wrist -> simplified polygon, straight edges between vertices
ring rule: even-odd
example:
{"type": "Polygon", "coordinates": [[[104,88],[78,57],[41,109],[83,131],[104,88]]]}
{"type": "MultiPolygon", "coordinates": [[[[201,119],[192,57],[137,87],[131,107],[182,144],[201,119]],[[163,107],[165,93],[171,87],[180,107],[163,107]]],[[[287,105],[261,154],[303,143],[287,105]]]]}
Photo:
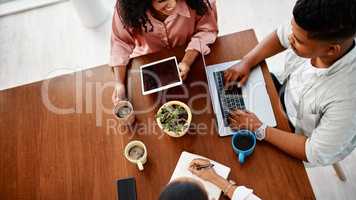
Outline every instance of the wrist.
{"type": "Polygon", "coordinates": [[[266,137],[266,133],[268,126],[266,124],[262,123],[255,131],[256,139],[258,139],[260,141],[264,140],[266,137]]]}
{"type": "Polygon", "coordinates": [[[265,131],[265,140],[268,141],[269,141],[270,137],[270,134],[269,133],[271,129],[271,127],[267,127],[265,131]]]}
{"type": "Polygon", "coordinates": [[[211,182],[212,183],[222,190],[227,187],[230,183],[225,179],[217,175],[217,176],[212,179],[211,182]]]}
{"type": "Polygon", "coordinates": [[[180,64],[185,66],[189,71],[190,69],[190,67],[191,65],[189,61],[182,60],[180,63],[180,64]]]}
{"type": "Polygon", "coordinates": [[[256,64],[252,61],[254,60],[247,55],[246,57],[243,57],[241,61],[242,61],[244,65],[242,66],[246,66],[250,71],[256,64]]]}
{"type": "Polygon", "coordinates": [[[181,63],[185,63],[186,65],[186,66],[190,67],[193,63],[197,57],[200,53],[196,50],[192,49],[188,50],[187,50],[182,60],[181,59],[181,63]]]}

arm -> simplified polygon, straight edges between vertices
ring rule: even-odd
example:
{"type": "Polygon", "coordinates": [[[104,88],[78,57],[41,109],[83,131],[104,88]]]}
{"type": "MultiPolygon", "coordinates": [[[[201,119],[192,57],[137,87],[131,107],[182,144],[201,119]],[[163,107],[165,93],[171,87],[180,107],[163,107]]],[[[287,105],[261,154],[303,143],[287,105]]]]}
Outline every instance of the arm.
{"type": "Polygon", "coordinates": [[[135,47],[134,38],[131,34],[124,26],[119,16],[119,14],[115,8],[115,11],[112,24],[111,43],[111,50],[110,61],[109,65],[113,67],[113,71],[115,76],[115,80],[116,80],[120,83],[124,83],[125,78],[126,74],[126,67],[124,67],[128,64],[130,55],[135,47]]]}
{"type": "Polygon", "coordinates": [[[276,31],[274,31],[263,40],[245,56],[243,58],[247,64],[251,67],[253,67],[267,58],[268,58],[277,54],[285,50],[285,47],[283,47],[277,35],[276,31]]]}
{"type": "MultiPolygon", "coordinates": [[[[265,129],[265,137],[261,139],[263,139],[277,147],[288,154],[300,160],[307,161],[306,152],[306,144],[307,138],[306,136],[294,134],[289,132],[274,128],[269,127],[265,129]]],[[[257,117],[254,113],[248,111],[236,110],[231,115],[230,122],[230,126],[234,129],[247,129],[251,131],[256,132],[257,129],[262,126],[262,123],[257,117]]]]}
{"type": "Polygon", "coordinates": [[[204,55],[206,55],[210,53],[210,49],[207,45],[214,43],[217,37],[218,30],[217,21],[217,12],[216,5],[215,1],[210,1],[211,9],[209,8],[207,13],[205,15],[201,16],[197,16],[197,20],[196,25],[195,32],[187,46],[186,51],[187,52],[190,50],[195,50],[203,54],[204,55]]]}
{"type": "Polygon", "coordinates": [[[182,79],[185,80],[187,77],[187,75],[190,70],[190,66],[192,65],[199,54],[199,52],[198,51],[194,49],[189,49],[191,50],[187,50],[180,64],[179,63],[179,67],[182,79]]]}
{"type": "MultiPolygon", "coordinates": [[[[228,181],[217,174],[213,174],[215,175],[208,181],[212,183],[221,189],[222,190],[226,189],[230,184],[228,181]]],[[[226,193],[225,195],[231,199],[232,199],[234,191],[236,190],[237,186],[232,186],[226,193]]]]}
{"type": "Polygon", "coordinates": [[[210,167],[202,169],[197,169],[197,166],[208,165],[210,164],[210,161],[205,159],[194,159],[190,164],[189,168],[190,172],[197,176],[206,181],[208,181],[215,185],[223,191],[225,195],[229,197],[229,199],[236,200],[260,200],[257,196],[253,194],[253,190],[247,188],[243,186],[239,186],[233,185],[228,181],[216,173],[213,167],[210,167]]]}
{"type": "Polygon", "coordinates": [[[300,160],[307,161],[305,145],[306,145],[307,137],[303,135],[294,134],[289,132],[274,128],[268,127],[266,130],[266,135],[265,140],[293,157],[294,157],[300,160]]]}
{"type": "Polygon", "coordinates": [[[181,76],[183,80],[185,80],[192,64],[199,54],[199,52],[205,55],[209,53],[210,49],[207,45],[214,43],[217,37],[218,30],[217,25],[217,18],[215,1],[211,1],[211,7],[205,15],[201,16],[197,16],[198,19],[196,23],[196,27],[195,32],[190,41],[186,49],[186,52],[184,57],[179,65],[179,68],[181,72],[181,76]]]}
{"type": "Polygon", "coordinates": [[[246,55],[242,59],[239,63],[226,70],[224,74],[225,85],[228,85],[228,83],[239,80],[240,85],[244,85],[248,78],[250,72],[254,67],[265,59],[277,54],[285,50],[286,49],[281,43],[276,31],[269,35],[261,42],[246,55]]]}
{"type": "MultiPolygon", "coordinates": [[[[347,96],[347,98],[342,100],[338,100],[328,104],[324,110],[321,118],[319,124],[310,124],[316,127],[309,138],[303,135],[294,134],[274,128],[269,127],[265,129],[265,135],[264,139],[288,154],[296,158],[310,163],[315,166],[329,165],[341,160],[351,152],[355,146],[356,136],[355,128],[356,126],[356,115],[355,111],[356,107],[355,101],[356,97],[356,92],[345,89],[344,94],[339,96],[343,97],[347,96]]],[[[230,122],[230,126],[235,129],[239,129],[244,128],[255,132],[262,124],[255,114],[245,111],[237,110],[231,114],[230,122]]],[[[312,123],[312,119],[303,118],[302,121],[308,121],[308,123],[312,123]]],[[[344,83],[343,88],[353,88],[353,86],[347,86],[344,83]]]]}
{"type": "Polygon", "coordinates": [[[112,97],[113,104],[117,104],[118,102],[126,97],[125,83],[126,73],[126,65],[128,64],[130,55],[134,48],[134,39],[132,35],[127,30],[122,23],[116,9],[115,11],[112,24],[111,45],[111,50],[110,61],[109,65],[113,68],[114,79],[116,82],[114,91],[112,97]]]}
{"type": "Polygon", "coordinates": [[[205,15],[200,17],[198,15],[198,20],[196,26],[195,34],[192,37],[186,49],[186,52],[184,57],[179,65],[180,70],[182,79],[185,80],[189,71],[190,71],[190,67],[201,52],[204,56],[210,52],[208,45],[214,43],[217,37],[218,30],[217,25],[217,17],[215,1],[211,2],[211,7],[205,15]]]}
{"type": "Polygon", "coordinates": [[[122,65],[120,66],[114,66],[113,68],[114,80],[118,82],[118,83],[125,84],[126,72],[126,66],[122,65]]]}

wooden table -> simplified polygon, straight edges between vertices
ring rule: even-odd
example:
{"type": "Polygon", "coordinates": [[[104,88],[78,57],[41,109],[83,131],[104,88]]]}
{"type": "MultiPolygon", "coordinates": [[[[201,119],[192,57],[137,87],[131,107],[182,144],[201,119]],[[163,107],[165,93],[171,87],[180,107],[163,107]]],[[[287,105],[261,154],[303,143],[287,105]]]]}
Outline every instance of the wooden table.
{"type": "MultiPolygon", "coordinates": [[[[259,142],[253,154],[243,166],[239,164],[230,144],[231,138],[217,136],[214,116],[206,86],[206,80],[201,59],[197,59],[184,86],[170,89],[166,95],[157,94],[142,96],[137,74],[132,70],[129,74],[129,95],[136,111],[141,113],[136,115],[136,124],[130,129],[119,129],[111,112],[112,75],[109,66],[104,66],[43,81],[0,92],[0,199],[100,199],[117,199],[116,179],[135,176],[139,200],[153,200],[157,198],[161,190],[168,181],[183,150],[202,155],[231,167],[232,171],[229,177],[238,183],[254,189],[255,193],[263,199],[315,199],[303,163],[288,156],[265,142],[259,142]],[[161,104],[171,99],[177,99],[187,103],[200,112],[193,115],[193,126],[188,135],[178,139],[171,138],[161,133],[154,121],[154,115],[161,104]],[[142,140],[148,148],[148,161],[143,172],[139,172],[135,166],[126,161],[123,155],[123,147],[132,139],[142,140]],[[189,94],[184,97],[175,94],[189,94]]],[[[248,30],[219,38],[212,48],[211,54],[206,57],[207,64],[212,64],[239,59],[258,43],[253,30],[248,30]]],[[[282,113],[279,100],[266,65],[262,63],[263,72],[279,128],[288,130],[288,122],[282,113]]],[[[185,52],[183,47],[141,57],[133,60],[131,69],[138,69],[141,64],[169,56],[174,55],[180,60],[185,52]]]]}

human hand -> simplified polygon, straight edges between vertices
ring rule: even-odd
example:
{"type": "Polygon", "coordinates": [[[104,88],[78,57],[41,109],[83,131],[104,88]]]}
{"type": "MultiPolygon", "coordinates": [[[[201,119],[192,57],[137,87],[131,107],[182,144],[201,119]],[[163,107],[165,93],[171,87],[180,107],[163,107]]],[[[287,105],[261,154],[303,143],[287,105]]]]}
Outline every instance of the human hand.
{"type": "Polygon", "coordinates": [[[229,114],[231,115],[229,119],[230,123],[230,127],[233,129],[238,129],[236,130],[242,129],[246,129],[255,132],[260,126],[261,128],[262,123],[254,113],[248,111],[236,110],[229,114]]]}
{"type": "Polygon", "coordinates": [[[240,87],[244,85],[247,81],[250,73],[250,69],[252,68],[246,61],[242,60],[240,62],[234,65],[228,69],[224,72],[224,81],[225,86],[228,86],[230,82],[238,81],[240,87]]]}
{"type": "Polygon", "coordinates": [[[179,63],[179,67],[178,65],[179,68],[182,80],[185,80],[187,77],[188,73],[190,70],[190,66],[184,62],[179,63]]]}
{"type": "Polygon", "coordinates": [[[120,83],[116,83],[115,86],[112,97],[112,101],[114,105],[118,104],[119,102],[120,101],[125,99],[126,97],[126,90],[124,84],[120,83]]]}
{"type": "Polygon", "coordinates": [[[215,171],[213,167],[208,167],[200,169],[198,167],[210,165],[211,164],[209,160],[205,159],[201,159],[199,158],[197,159],[192,160],[189,166],[189,170],[190,172],[206,181],[213,182],[220,176],[215,172],[215,171]]]}

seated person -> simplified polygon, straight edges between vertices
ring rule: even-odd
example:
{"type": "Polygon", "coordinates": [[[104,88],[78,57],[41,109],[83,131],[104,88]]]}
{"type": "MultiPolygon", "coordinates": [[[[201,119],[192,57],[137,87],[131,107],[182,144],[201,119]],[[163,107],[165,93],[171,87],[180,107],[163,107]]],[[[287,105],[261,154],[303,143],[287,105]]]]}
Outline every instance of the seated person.
{"type": "Polygon", "coordinates": [[[111,57],[109,65],[113,67],[114,71],[114,75],[117,82],[113,95],[113,103],[115,104],[126,96],[125,86],[124,84],[126,73],[126,66],[131,58],[159,51],[168,48],[184,45],[188,43],[184,57],[180,63],[179,67],[183,81],[186,78],[192,64],[200,52],[205,55],[210,52],[208,45],[213,43],[216,39],[218,31],[215,0],[118,0],[113,18],[111,42],[111,57]]]}
{"type": "MultiPolygon", "coordinates": [[[[213,168],[196,169],[200,166],[210,165],[210,161],[205,159],[196,159],[191,162],[189,170],[194,174],[206,181],[210,182],[220,188],[229,199],[234,200],[259,200],[260,198],[253,194],[253,191],[243,186],[237,186],[233,183],[228,181],[217,174],[213,168]]],[[[190,178],[182,178],[174,181],[167,185],[160,195],[159,200],[209,200],[207,192],[202,184],[194,179],[190,178]]]]}
{"type": "Polygon", "coordinates": [[[247,111],[238,110],[230,115],[231,127],[238,129],[247,129],[256,132],[257,139],[267,141],[294,157],[308,162],[310,166],[317,166],[330,165],[343,159],[355,149],[356,142],[356,51],[354,38],[356,31],[356,0],[322,0],[318,1],[298,0],[293,10],[293,18],[290,26],[281,27],[267,37],[242,59],[242,61],[225,72],[224,76],[226,83],[237,80],[243,85],[248,78],[251,69],[265,59],[288,49],[286,57],[285,70],[282,76],[283,84],[280,96],[287,115],[297,134],[289,134],[285,131],[264,125],[254,114],[247,111]]]}

